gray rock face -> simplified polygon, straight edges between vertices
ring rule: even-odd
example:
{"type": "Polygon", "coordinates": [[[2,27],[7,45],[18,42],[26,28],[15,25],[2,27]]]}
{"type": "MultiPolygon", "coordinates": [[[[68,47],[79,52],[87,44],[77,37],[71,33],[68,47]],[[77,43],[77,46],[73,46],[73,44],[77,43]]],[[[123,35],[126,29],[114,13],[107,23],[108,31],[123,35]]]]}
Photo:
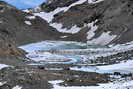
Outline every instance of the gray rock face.
{"type": "Polygon", "coordinates": [[[61,34],[62,36],[62,33],[57,32],[54,28],[50,27],[48,23],[40,18],[41,17],[33,16],[32,14],[28,13],[26,13],[15,8],[2,2],[0,4],[1,9],[2,8],[3,8],[0,13],[0,28],[2,32],[3,33],[7,35],[8,34],[10,34],[10,36],[13,36],[15,40],[17,45],[20,45],[28,43],[40,41],[45,40],[51,40],[58,39],[61,34]]]}
{"type": "MultiPolygon", "coordinates": [[[[88,3],[88,1],[86,0],[87,1],[83,3],[78,5],[73,6],[68,10],[64,12],[64,11],[61,12],[54,15],[54,20],[53,18],[52,23],[59,23],[63,25],[63,28],[68,28],[68,29],[72,28],[75,25],[83,29],[77,33],[72,35],[68,35],[70,36],[64,39],[68,40],[72,40],[81,41],[85,42],[88,41],[96,43],[96,44],[100,44],[105,43],[102,45],[106,45],[112,43],[125,43],[133,40],[132,36],[133,32],[132,27],[133,29],[133,24],[132,26],[133,20],[133,9],[132,11],[133,5],[133,1],[131,0],[105,0],[98,3],[92,4],[88,3]],[[98,27],[96,31],[94,31],[95,35],[89,39],[87,39],[87,32],[91,31],[90,30],[90,28],[86,27],[88,26],[84,27],[84,24],[87,24],[92,22],[96,22],[93,24],[98,26],[98,27]],[[103,33],[108,33],[108,36],[106,36],[108,41],[106,42],[102,42],[101,40],[103,36],[106,35],[103,33]],[[111,36],[115,36],[113,37],[111,38],[111,36]],[[96,40],[96,39],[100,39],[100,40],[96,40]],[[98,41],[96,42],[93,41],[98,41]],[[110,37],[108,37],[109,35],[110,37]]],[[[58,8],[71,6],[71,4],[77,2],[74,0],[67,0],[67,2],[64,0],[50,0],[49,3],[43,4],[39,7],[41,7],[43,11],[48,12],[53,11],[58,8]]]]}
{"type": "Polygon", "coordinates": [[[23,44],[34,42],[45,40],[53,40],[57,39],[58,40],[60,36],[64,35],[62,34],[57,31],[52,27],[50,27],[48,23],[40,18],[41,17],[34,16],[30,13],[26,13],[17,9],[14,7],[2,1],[0,1],[0,55],[4,56],[11,55],[20,56],[22,51],[23,50],[21,50],[17,48],[16,47],[23,44]]]}

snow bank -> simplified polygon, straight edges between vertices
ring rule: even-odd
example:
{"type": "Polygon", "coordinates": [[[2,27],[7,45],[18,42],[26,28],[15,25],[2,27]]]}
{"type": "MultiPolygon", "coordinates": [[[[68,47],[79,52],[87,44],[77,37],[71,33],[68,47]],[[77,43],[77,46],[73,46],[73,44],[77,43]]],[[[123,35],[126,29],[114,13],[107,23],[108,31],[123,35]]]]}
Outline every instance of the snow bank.
{"type": "Polygon", "coordinates": [[[77,27],[76,25],[69,29],[65,28],[61,28],[64,26],[62,24],[54,23],[53,23],[49,25],[55,28],[56,28],[57,31],[63,33],[69,33],[74,34],[79,32],[82,28],[77,27]]]}
{"type": "Polygon", "coordinates": [[[31,25],[33,24],[29,21],[25,21],[25,24],[30,25],[31,25]]]}
{"type": "Polygon", "coordinates": [[[122,82],[121,80],[121,82],[113,83],[103,84],[99,84],[99,86],[74,86],[68,87],[70,86],[67,87],[61,86],[58,84],[64,82],[61,80],[56,80],[54,81],[49,81],[49,84],[50,82],[53,86],[53,88],[51,89],[133,89],[133,81],[126,82],[122,82]]]}
{"type": "Polygon", "coordinates": [[[95,66],[83,67],[79,68],[75,67],[71,67],[71,70],[82,71],[91,72],[104,73],[112,73],[116,72],[127,73],[133,73],[133,65],[132,67],[133,63],[133,60],[130,60],[126,62],[122,62],[118,64],[109,65],[101,66],[95,66]]]}
{"type": "Polygon", "coordinates": [[[4,68],[9,67],[9,65],[1,64],[0,65],[0,70],[4,68]]]}
{"type": "Polygon", "coordinates": [[[17,85],[18,86],[16,86],[11,89],[22,89],[22,87],[21,87],[17,85]]]}

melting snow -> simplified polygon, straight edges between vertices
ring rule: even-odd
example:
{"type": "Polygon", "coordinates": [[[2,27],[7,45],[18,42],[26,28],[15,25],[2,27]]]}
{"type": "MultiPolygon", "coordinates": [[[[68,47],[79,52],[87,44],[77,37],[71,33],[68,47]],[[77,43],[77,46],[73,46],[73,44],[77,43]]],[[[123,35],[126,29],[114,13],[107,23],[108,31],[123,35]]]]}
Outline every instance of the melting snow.
{"type": "Polygon", "coordinates": [[[116,54],[120,52],[124,52],[130,50],[132,50],[133,49],[133,45],[132,44],[115,46],[110,48],[91,48],[83,49],[79,49],[79,47],[84,47],[87,45],[76,42],[75,43],[70,41],[66,42],[60,41],[45,41],[37,43],[36,43],[23,46],[19,47],[25,50],[29,53],[27,56],[28,57],[34,60],[35,61],[52,61],[51,59],[53,59],[53,61],[54,61],[59,60],[57,61],[63,62],[63,60],[66,61],[68,61],[63,59],[67,59],[67,58],[71,60],[72,58],[73,62],[76,62],[80,60],[84,61],[88,61],[94,59],[94,60],[98,57],[105,57],[111,55],[116,54]],[[70,48],[70,46],[77,46],[77,48],[70,48]],[[54,49],[56,50],[53,50],[54,49]],[[74,60],[75,59],[77,60],[74,60]]]}

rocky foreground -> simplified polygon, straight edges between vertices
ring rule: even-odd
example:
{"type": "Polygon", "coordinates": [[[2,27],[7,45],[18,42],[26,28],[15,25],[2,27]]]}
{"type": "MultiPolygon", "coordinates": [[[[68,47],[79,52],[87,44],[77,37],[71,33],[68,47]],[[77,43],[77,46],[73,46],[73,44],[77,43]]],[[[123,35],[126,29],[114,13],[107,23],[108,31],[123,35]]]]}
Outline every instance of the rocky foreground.
{"type": "MultiPolygon", "coordinates": [[[[83,66],[73,65],[52,64],[38,65],[29,65],[27,64],[34,61],[26,57],[26,52],[18,47],[18,46],[30,43],[37,42],[44,40],[70,40],[98,44],[105,45],[113,43],[125,43],[133,40],[132,35],[133,34],[132,27],[132,20],[133,22],[132,15],[133,15],[132,10],[132,5],[133,1],[129,0],[106,0],[97,2],[97,3],[93,2],[93,3],[86,0],[79,0],[78,4],[76,0],[68,0],[67,2],[63,0],[53,0],[41,5],[38,11],[38,8],[36,8],[30,12],[21,11],[14,7],[0,0],[0,66],[0,89],[52,89],[52,84],[48,81],[59,80],[65,81],[59,84],[62,86],[96,86],[100,83],[107,83],[116,80],[123,79],[127,81],[133,80],[132,73],[124,74],[119,73],[121,72],[107,73],[102,74],[94,72],[83,72],[79,71],[71,70],[71,67],[76,67],[80,68],[83,66]],[[53,18],[51,19],[46,18],[45,15],[51,13],[53,12],[53,18]],[[68,7],[58,11],[57,8],[61,8],[68,7]],[[114,75],[121,78],[110,77],[114,75]],[[2,68],[3,65],[2,64],[8,65],[2,68]],[[54,13],[55,9],[58,12],[54,13]],[[43,17],[41,17],[43,13],[43,17]]],[[[127,59],[132,58],[132,50],[124,52],[120,52],[114,55],[103,57],[99,57],[92,63],[103,63],[107,62],[108,64],[112,64],[116,63],[115,59],[119,62],[127,59]]]]}

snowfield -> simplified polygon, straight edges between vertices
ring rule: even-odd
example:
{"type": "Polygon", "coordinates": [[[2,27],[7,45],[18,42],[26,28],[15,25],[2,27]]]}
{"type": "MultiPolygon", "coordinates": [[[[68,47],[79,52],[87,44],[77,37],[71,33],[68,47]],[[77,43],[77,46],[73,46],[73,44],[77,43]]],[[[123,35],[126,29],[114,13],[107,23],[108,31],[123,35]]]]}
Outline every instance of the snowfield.
{"type": "MultiPolygon", "coordinates": [[[[34,13],[35,16],[38,16],[42,18],[47,21],[50,25],[51,26],[57,29],[57,31],[64,33],[68,33],[73,34],[77,33],[83,28],[87,26],[85,25],[81,28],[77,27],[76,25],[70,28],[71,29],[63,28],[63,25],[60,23],[52,23],[53,18],[54,20],[54,15],[58,13],[64,11],[62,12],[67,12],[71,7],[82,4],[87,1],[89,2],[87,3],[93,4],[98,3],[104,0],[96,0],[98,1],[90,0],[76,0],[78,1],[74,3],[67,7],[61,7],[60,9],[60,7],[56,9],[55,10],[48,13],[46,12],[34,13]]],[[[24,11],[27,12],[27,11],[28,10],[24,11]]]]}
{"type": "Polygon", "coordinates": [[[116,82],[112,83],[104,84],[99,84],[99,86],[87,86],[89,87],[85,86],[79,86],[75,87],[77,86],[67,87],[61,86],[58,84],[64,82],[61,80],[56,80],[54,81],[50,81],[48,82],[52,84],[54,88],[52,89],[133,89],[133,81],[125,82],[120,82],[114,83],[116,82]]]}

